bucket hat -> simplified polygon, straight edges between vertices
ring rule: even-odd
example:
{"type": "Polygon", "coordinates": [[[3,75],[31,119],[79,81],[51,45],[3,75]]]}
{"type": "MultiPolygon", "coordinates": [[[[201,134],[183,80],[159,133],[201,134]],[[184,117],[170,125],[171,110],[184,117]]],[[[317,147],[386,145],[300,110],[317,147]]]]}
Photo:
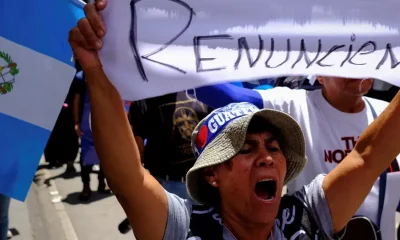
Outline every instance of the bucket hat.
{"type": "Polygon", "coordinates": [[[223,163],[229,160],[236,155],[243,146],[247,132],[248,127],[252,119],[256,116],[262,117],[268,123],[278,128],[282,139],[281,145],[287,162],[287,172],[285,177],[284,184],[288,183],[296,177],[303,169],[307,161],[305,154],[305,142],[303,133],[299,125],[290,115],[276,110],[266,109],[261,110],[251,103],[241,102],[243,103],[233,103],[221,108],[216,109],[205,118],[199,122],[194,131],[191,139],[192,149],[197,159],[193,167],[187,172],[186,179],[187,190],[190,196],[199,203],[204,204],[212,204],[212,199],[216,196],[211,196],[216,191],[209,191],[213,188],[207,183],[201,170],[205,168],[223,163]]]}

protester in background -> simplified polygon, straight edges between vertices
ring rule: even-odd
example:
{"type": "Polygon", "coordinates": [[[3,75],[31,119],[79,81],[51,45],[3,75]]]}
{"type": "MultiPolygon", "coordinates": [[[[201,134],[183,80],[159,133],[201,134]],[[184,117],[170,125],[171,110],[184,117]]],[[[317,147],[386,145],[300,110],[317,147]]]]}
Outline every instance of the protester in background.
{"type": "MultiPolygon", "coordinates": [[[[83,188],[79,196],[80,201],[87,201],[91,198],[92,191],[90,187],[90,174],[92,171],[94,165],[99,163],[98,157],[94,145],[89,124],[90,105],[89,101],[88,92],[86,88],[86,84],[84,80],[84,76],[82,71],[78,71],[73,81],[74,97],[73,105],[75,126],[76,135],[80,137],[81,143],[80,163],[81,167],[81,179],[83,183],[83,188]]],[[[98,172],[98,187],[97,192],[105,194],[109,194],[110,192],[101,166],[98,172]]]]}
{"type": "MultiPolygon", "coordinates": [[[[87,90],[83,72],[79,64],[77,62],[78,70],[73,82],[74,99],[73,104],[75,127],[75,131],[81,140],[81,152],[80,156],[81,172],[81,177],[83,184],[83,189],[79,196],[80,201],[87,201],[90,199],[92,192],[90,186],[90,173],[93,172],[93,166],[100,164],[98,157],[93,141],[91,126],[91,116],[90,118],[91,110],[89,100],[88,92],[87,90]]],[[[98,187],[97,192],[104,194],[108,194],[111,193],[107,183],[101,165],[98,170],[98,187]]],[[[127,114],[128,110],[129,112],[130,102],[129,101],[123,101],[122,103],[127,114]]]]}
{"type": "Polygon", "coordinates": [[[131,105],[129,113],[131,125],[142,156],[145,168],[149,170],[152,175],[155,176],[165,189],[184,198],[188,198],[186,188],[184,183],[186,173],[193,165],[195,161],[195,157],[191,150],[191,134],[198,122],[201,120],[211,111],[209,107],[194,99],[189,98],[186,91],[179,92],[135,102],[131,105]],[[144,148],[144,139],[148,141],[144,148]]]}
{"type": "Polygon", "coordinates": [[[12,234],[10,230],[9,232],[8,226],[9,228],[9,214],[10,202],[10,198],[2,194],[0,194],[0,240],[4,240],[12,238],[12,234]]]}
{"type": "MultiPolygon", "coordinates": [[[[374,81],[370,79],[353,79],[329,77],[318,77],[317,80],[322,88],[313,91],[295,90],[285,87],[278,87],[268,90],[253,90],[241,88],[228,84],[215,85],[196,89],[195,94],[199,100],[215,108],[234,102],[252,102],[260,108],[270,108],[286,112],[299,122],[306,137],[307,146],[306,153],[309,161],[302,173],[288,185],[288,193],[294,193],[321,173],[328,173],[336,167],[354,147],[360,135],[373,120],[387,107],[388,103],[380,100],[363,97],[371,88],[374,81]]],[[[397,186],[396,180],[399,174],[399,161],[395,160],[388,169],[387,178],[382,178],[382,182],[377,180],[368,197],[356,214],[366,216],[382,229],[383,239],[395,239],[395,212],[400,199],[400,191],[393,189],[393,186],[397,186]]]]}
{"type": "MultiPolygon", "coordinates": [[[[190,198],[187,192],[185,182],[185,177],[187,172],[193,165],[195,161],[195,157],[191,149],[191,135],[194,128],[211,110],[210,108],[195,99],[189,98],[185,91],[139,101],[132,103],[129,110],[129,118],[142,159],[144,166],[160,183],[166,190],[179,196],[186,199],[190,198]]],[[[124,219],[118,226],[120,232],[125,234],[131,229],[128,219],[124,219]]]]}
{"type": "Polygon", "coordinates": [[[49,168],[55,167],[59,167],[63,165],[63,164],[67,164],[66,173],[73,173],[77,171],[74,166],[74,162],[78,153],[79,147],[79,141],[78,137],[75,133],[74,128],[73,105],[74,93],[72,87],[70,87],[69,91],[64,104],[61,109],[61,110],[46,146],[44,153],[45,159],[49,164],[49,168]]]}

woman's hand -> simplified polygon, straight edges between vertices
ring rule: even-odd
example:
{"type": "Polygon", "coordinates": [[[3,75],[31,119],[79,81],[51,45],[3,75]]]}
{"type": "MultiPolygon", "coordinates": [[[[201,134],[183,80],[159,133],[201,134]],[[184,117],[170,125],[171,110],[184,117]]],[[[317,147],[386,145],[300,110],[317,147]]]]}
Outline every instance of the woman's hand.
{"type": "Polygon", "coordinates": [[[69,42],[72,48],[74,54],[74,58],[78,61],[84,70],[96,67],[102,67],[98,55],[98,51],[103,47],[102,38],[106,35],[106,30],[105,25],[101,17],[99,12],[103,10],[106,6],[106,0],[96,0],[96,3],[89,3],[85,5],[84,10],[86,17],[79,20],[77,26],[71,29],[69,33],[69,42]]]}

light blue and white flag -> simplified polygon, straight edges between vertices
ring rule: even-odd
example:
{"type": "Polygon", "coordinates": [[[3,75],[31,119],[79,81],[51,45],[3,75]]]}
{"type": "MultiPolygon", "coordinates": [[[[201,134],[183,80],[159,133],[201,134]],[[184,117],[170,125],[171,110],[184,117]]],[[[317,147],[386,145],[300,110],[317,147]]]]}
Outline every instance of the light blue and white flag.
{"type": "Polygon", "coordinates": [[[72,52],[68,42],[68,32],[83,15],[83,2],[68,0],[46,0],[34,1],[0,0],[0,21],[2,25],[0,29],[0,193],[22,201],[26,198],[41,156],[65,99],[75,72],[71,59],[72,52]]]}

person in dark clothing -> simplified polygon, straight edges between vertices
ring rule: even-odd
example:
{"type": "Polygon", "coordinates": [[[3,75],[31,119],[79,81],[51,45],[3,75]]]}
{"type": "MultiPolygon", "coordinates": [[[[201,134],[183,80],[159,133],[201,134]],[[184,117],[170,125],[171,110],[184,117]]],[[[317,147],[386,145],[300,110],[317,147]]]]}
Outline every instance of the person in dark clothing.
{"type": "MultiPolygon", "coordinates": [[[[89,201],[92,192],[90,186],[90,174],[92,171],[94,164],[98,164],[98,159],[96,151],[93,142],[90,129],[88,129],[88,122],[90,110],[88,94],[82,71],[79,71],[78,71],[73,81],[74,101],[73,100],[74,120],[74,128],[77,136],[79,136],[81,140],[81,152],[80,156],[81,172],[81,178],[83,183],[83,187],[82,191],[79,196],[80,201],[89,201]],[[84,128],[87,130],[89,131],[85,131],[84,128]]],[[[103,172],[100,166],[98,174],[98,179],[99,183],[97,191],[104,194],[109,194],[110,192],[103,172]]],[[[76,68],[79,70],[79,66],[76,68]]]]}
{"type": "MultiPolygon", "coordinates": [[[[191,148],[191,136],[194,129],[198,122],[208,115],[213,110],[195,99],[191,99],[185,91],[162,96],[135,102],[131,104],[128,115],[142,159],[144,166],[161,184],[166,190],[184,198],[189,198],[185,184],[185,176],[187,172],[193,165],[196,159],[191,148]],[[146,139],[146,146],[144,143],[146,139]]],[[[120,232],[125,234],[131,229],[128,219],[124,219],[118,226],[120,232]]]]}
{"type": "Polygon", "coordinates": [[[137,141],[140,142],[139,148],[143,157],[143,161],[144,165],[150,172],[154,176],[167,188],[172,188],[172,192],[180,196],[187,196],[187,194],[184,182],[186,173],[193,165],[195,161],[195,157],[191,150],[191,135],[194,128],[200,120],[204,118],[212,110],[202,103],[194,99],[189,98],[185,91],[183,91],[132,103],[129,112],[130,119],[137,141]],[[148,141],[144,148],[144,139],[148,141]]]}
{"type": "Polygon", "coordinates": [[[73,86],[71,85],[67,96],[64,104],[61,108],[61,110],[52,132],[45,148],[44,153],[46,161],[49,163],[49,167],[59,167],[66,163],[67,167],[66,173],[70,173],[77,172],[73,164],[75,160],[78,153],[79,147],[79,142],[78,137],[75,133],[74,129],[74,125],[73,110],[72,110],[74,94],[73,86]]]}

